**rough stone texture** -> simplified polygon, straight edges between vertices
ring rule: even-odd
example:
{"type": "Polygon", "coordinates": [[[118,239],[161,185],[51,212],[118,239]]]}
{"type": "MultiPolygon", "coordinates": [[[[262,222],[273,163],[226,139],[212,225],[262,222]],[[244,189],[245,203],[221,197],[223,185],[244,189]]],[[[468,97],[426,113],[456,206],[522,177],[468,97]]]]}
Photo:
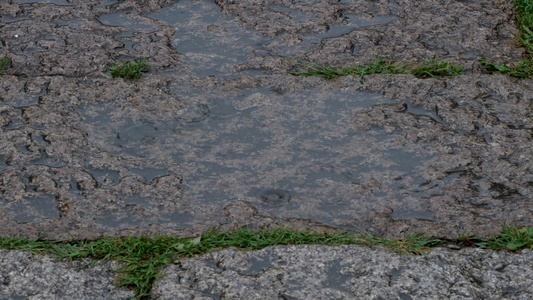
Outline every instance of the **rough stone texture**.
{"type": "Polygon", "coordinates": [[[517,32],[514,23],[513,6],[510,1],[386,1],[271,1],[267,0],[247,1],[234,1],[218,0],[217,4],[221,6],[223,11],[235,16],[247,26],[273,39],[273,42],[265,46],[263,51],[272,55],[256,55],[241,67],[261,67],[278,71],[287,69],[284,58],[289,57],[304,62],[309,62],[322,65],[345,66],[371,63],[378,54],[381,59],[417,62],[434,58],[454,60],[461,64],[470,65],[482,57],[499,62],[519,60],[524,50],[519,48],[515,38],[517,32]],[[281,55],[282,59],[275,59],[271,56],[281,55]]]}
{"type": "Polygon", "coordinates": [[[133,292],[126,288],[118,288],[115,279],[116,273],[109,270],[118,266],[114,263],[108,263],[94,262],[88,259],[83,261],[75,260],[70,263],[66,262],[61,262],[50,256],[35,255],[21,251],[10,251],[0,250],[0,299],[48,299],[92,299],[123,299],[134,296],[133,292]]]}
{"type": "Polygon", "coordinates": [[[156,66],[167,67],[178,64],[179,54],[169,46],[174,29],[159,25],[157,22],[139,15],[158,9],[173,2],[169,0],[153,1],[127,1],[120,4],[114,1],[48,1],[19,4],[13,3],[0,3],[0,39],[3,43],[0,47],[0,57],[6,56],[12,60],[13,67],[10,73],[27,76],[46,75],[82,76],[97,76],[107,72],[107,68],[114,64],[118,64],[121,60],[150,57],[149,61],[155,70],[156,66]],[[136,22],[138,27],[151,29],[140,36],[118,25],[110,26],[103,24],[99,18],[116,12],[127,14],[136,22]],[[127,45],[139,44],[129,50],[127,45]]]}
{"type": "MultiPolygon", "coordinates": [[[[163,277],[155,282],[151,299],[380,299],[530,299],[533,295],[532,281],[533,253],[524,249],[518,253],[498,252],[467,248],[456,250],[437,248],[423,256],[408,256],[395,254],[386,249],[357,246],[345,246],[333,247],[314,245],[298,246],[276,246],[257,251],[245,252],[233,249],[227,249],[197,258],[182,259],[179,264],[169,266],[162,270],[163,277]]],[[[125,299],[134,295],[131,290],[116,287],[115,273],[109,270],[118,267],[113,263],[102,263],[90,264],[91,260],[60,262],[55,258],[18,251],[0,251],[0,299],[125,299]]]]}
{"type": "Polygon", "coordinates": [[[533,255],[532,251],[522,251],[519,255],[502,252],[494,252],[477,249],[464,249],[455,251],[440,247],[423,256],[400,256],[380,248],[372,249],[360,246],[349,246],[331,247],[311,245],[307,246],[279,246],[251,252],[245,252],[229,249],[213,253],[197,259],[183,259],[180,264],[167,267],[164,271],[165,277],[155,282],[152,295],[154,299],[341,299],[531,299],[533,295],[532,279],[533,255]]]}
{"type": "Polygon", "coordinates": [[[512,1],[497,0],[487,1],[326,1],[285,1],[277,0],[231,1],[221,0],[214,2],[172,1],[168,0],[156,1],[62,1],[58,0],[19,4],[15,1],[0,4],[0,57],[6,56],[12,59],[14,67],[8,72],[21,75],[100,76],[110,66],[126,59],[147,58],[152,70],[183,74],[193,71],[207,75],[200,70],[221,64],[220,60],[228,60],[216,74],[233,74],[233,69],[241,71],[261,69],[276,72],[283,72],[294,68],[293,61],[338,65],[352,65],[371,62],[378,55],[383,59],[410,61],[447,58],[469,67],[479,59],[484,58],[497,62],[518,62],[524,52],[515,39],[516,33],[512,1]],[[184,59],[176,49],[196,47],[198,53],[191,53],[184,59]],[[179,23],[176,15],[187,19],[187,23],[179,23]]]}
{"type": "Polygon", "coordinates": [[[420,230],[440,237],[455,238],[461,232],[483,235],[497,232],[505,222],[528,227],[533,219],[529,197],[532,193],[531,128],[531,80],[520,81],[503,76],[479,75],[440,79],[417,79],[410,76],[366,76],[364,81],[351,77],[331,81],[286,76],[228,79],[184,77],[173,79],[154,76],[136,83],[95,79],[68,79],[56,77],[21,78],[6,76],[0,78],[2,128],[0,178],[1,203],[0,232],[5,236],[43,237],[59,239],[148,234],[174,234],[189,236],[216,226],[228,229],[244,225],[254,227],[301,223],[304,228],[331,227],[355,230],[366,229],[394,239],[420,230]],[[263,198],[270,188],[287,194],[286,198],[263,198]]]}
{"type": "MultiPolygon", "coordinates": [[[[297,229],[336,229],[365,230],[394,239],[418,231],[454,239],[463,232],[484,236],[498,231],[504,223],[532,227],[532,81],[485,75],[478,62],[482,58],[498,63],[519,61],[525,54],[519,43],[511,0],[430,0],[306,1],[263,0],[235,1],[133,1],[63,0],[15,1],[0,2],[0,57],[10,58],[13,63],[0,78],[0,236],[69,240],[116,236],[165,235],[194,236],[215,227],[228,231],[245,225],[251,228],[288,226],[297,229]],[[348,66],[370,63],[375,57],[416,63],[433,58],[451,60],[465,67],[465,75],[453,78],[417,79],[409,75],[349,77],[329,81],[289,76],[285,72],[305,69],[296,62],[348,66]],[[138,82],[110,79],[110,65],[145,57],[151,71],[138,82]]],[[[166,277],[156,283],[155,297],[172,299],[197,297],[313,299],[380,298],[531,299],[531,251],[513,254],[464,249],[457,252],[438,248],[425,257],[399,257],[379,248],[302,246],[271,248],[256,252],[223,251],[165,269],[166,277]]],[[[123,298],[132,292],[112,289],[112,274],[99,264],[79,272],[50,258],[3,250],[0,254],[0,298],[65,299],[123,298]]]]}

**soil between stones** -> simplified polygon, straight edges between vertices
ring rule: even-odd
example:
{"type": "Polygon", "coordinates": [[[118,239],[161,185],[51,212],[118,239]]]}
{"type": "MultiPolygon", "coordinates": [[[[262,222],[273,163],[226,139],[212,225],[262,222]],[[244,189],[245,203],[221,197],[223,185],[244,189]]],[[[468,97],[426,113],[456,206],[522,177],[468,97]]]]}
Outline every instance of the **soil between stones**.
{"type": "Polygon", "coordinates": [[[90,1],[17,3],[0,3],[0,57],[8,56],[14,64],[0,80],[0,236],[36,237],[66,240],[116,236],[176,234],[187,237],[215,227],[230,229],[240,226],[291,226],[296,228],[368,230],[392,238],[420,231],[440,237],[455,238],[462,232],[482,235],[497,232],[505,222],[528,227],[532,222],[531,200],[532,188],[532,81],[480,74],[476,60],[482,58],[497,61],[518,61],[525,51],[517,46],[511,4],[506,1],[424,1],[291,2],[273,1],[246,2],[128,1],[121,3],[90,1]],[[378,54],[384,59],[412,61],[449,57],[466,66],[466,75],[453,78],[419,79],[405,75],[349,77],[328,81],[315,78],[299,78],[283,73],[294,69],[293,60],[341,66],[369,62],[378,54]],[[109,66],[123,60],[147,57],[151,72],[138,82],[101,78],[109,66]],[[189,50],[197,34],[206,34],[209,48],[228,47],[222,54],[189,50]],[[168,21],[165,10],[187,13],[188,24],[168,21]],[[202,19],[202,13],[219,10],[221,15],[202,19]],[[279,197],[261,197],[265,191],[278,191],[279,197]],[[234,61],[228,53],[243,51],[234,61]]]}

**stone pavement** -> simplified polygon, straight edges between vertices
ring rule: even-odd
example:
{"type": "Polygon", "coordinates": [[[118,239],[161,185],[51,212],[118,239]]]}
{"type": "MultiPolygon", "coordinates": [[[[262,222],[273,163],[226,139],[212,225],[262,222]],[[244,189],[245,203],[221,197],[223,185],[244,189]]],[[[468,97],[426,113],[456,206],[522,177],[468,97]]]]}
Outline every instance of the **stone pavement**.
{"type": "MultiPolygon", "coordinates": [[[[452,240],[464,232],[482,236],[498,232],[502,225],[532,226],[531,196],[533,192],[532,81],[485,74],[478,61],[519,62],[525,52],[516,39],[517,32],[512,1],[381,0],[377,1],[283,1],[279,0],[217,1],[163,0],[149,1],[16,0],[0,2],[0,58],[8,57],[13,63],[0,78],[0,236],[68,240],[147,235],[195,236],[214,227],[229,230],[245,225],[251,228],[287,226],[297,229],[329,229],[366,230],[392,239],[420,231],[452,240]],[[464,76],[422,79],[407,75],[375,75],[328,80],[292,76],[286,72],[306,70],[299,63],[339,67],[371,63],[375,58],[408,62],[444,59],[464,66],[464,76]],[[110,78],[108,67],[132,59],[146,59],[150,71],[138,82],[110,78]]],[[[329,298],[419,298],[530,299],[530,253],[511,254],[469,249],[458,250],[438,249],[425,257],[400,257],[383,250],[351,246],[334,248],[303,246],[271,248],[249,253],[227,250],[163,270],[168,275],[154,285],[153,297],[272,298],[290,299],[329,298]]],[[[124,298],[132,292],[113,288],[113,275],[99,264],[80,270],[45,257],[3,251],[0,296],[9,299],[124,298]]]]}
{"type": "MultiPolygon", "coordinates": [[[[151,299],[514,299],[531,299],[533,295],[533,252],[524,250],[516,254],[468,248],[460,249],[436,248],[424,256],[404,256],[395,254],[383,248],[371,248],[360,246],[345,246],[333,247],[314,245],[298,246],[276,246],[257,251],[246,252],[230,249],[215,252],[202,257],[182,260],[180,264],[171,265],[162,270],[164,277],[156,281],[153,287],[151,299]]],[[[0,299],[124,299],[134,294],[131,290],[114,286],[114,274],[107,269],[117,265],[97,263],[88,266],[89,261],[60,262],[48,256],[34,255],[19,251],[0,251],[0,299]]]]}

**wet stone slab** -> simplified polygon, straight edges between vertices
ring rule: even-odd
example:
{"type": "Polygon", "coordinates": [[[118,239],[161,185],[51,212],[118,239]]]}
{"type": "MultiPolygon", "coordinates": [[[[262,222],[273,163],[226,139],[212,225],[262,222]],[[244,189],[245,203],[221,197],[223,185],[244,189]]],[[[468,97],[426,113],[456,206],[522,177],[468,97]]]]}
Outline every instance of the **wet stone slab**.
{"type": "Polygon", "coordinates": [[[244,225],[252,227],[289,225],[298,228],[366,230],[392,238],[419,231],[454,239],[460,231],[481,234],[494,233],[505,223],[531,225],[530,198],[533,180],[531,174],[531,81],[484,75],[477,61],[483,57],[495,62],[518,61],[524,53],[516,41],[515,16],[510,1],[293,1],[262,0],[244,1],[76,1],[45,0],[0,2],[0,57],[9,57],[13,64],[0,79],[0,235],[65,239],[148,234],[194,235],[214,227],[229,229],[244,225]],[[382,59],[413,61],[448,58],[464,66],[467,75],[454,78],[420,80],[410,76],[370,76],[326,81],[315,78],[296,78],[285,73],[299,68],[297,62],[348,66],[373,61],[378,53],[382,59]],[[151,71],[138,83],[108,78],[108,66],[137,58],[146,58],[151,71]]]}
{"type": "Polygon", "coordinates": [[[8,76],[0,77],[1,123],[0,172],[1,236],[72,238],[149,234],[175,234],[186,236],[220,226],[227,229],[245,225],[252,227],[288,225],[298,228],[333,228],[370,231],[390,237],[422,231],[454,239],[459,231],[486,234],[497,231],[504,223],[515,222],[518,226],[530,224],[532,217],[528,195],[532,194],[531,155],[531,83],[500,76],[466,76],[443,79],[417,79],[411,76],[367,76],[362,84],[359,78],[348,77],[333,81],[284,75],[231,79],[201,78],[186,76],[176,78],[152,77],[136,82],[48,77],[29,79],[8,76]],[[39,102],[25,106],[11,93],[20,93],[26,87],[28,99],[37,97],[39,102]]]}
{"type": "Polygon", "coordinates": [[[98,77],[106,73],[109,67],[127,60],[146,58],[152,72],[174,76],[189,74],[235,78],[242,75],[274,74],[294,70],[298,63],[343,66],[371,63],[378,54],[381,59],[417,62],[434,58],[453,60],[467,67],[468,72],[479,72],[479,58],[499,62],[518,62],[524,53],[516,40],[515,18],[512,3],[508,1],[436,1],[298,1],[290,2],[277,0],[229,1],[162,0],[158,1],[59,1],[11,1],[0,5],[0,57],[8,56],[14,64],[8,72],[12,74],[35,76],[53,75],[98,77]]]}

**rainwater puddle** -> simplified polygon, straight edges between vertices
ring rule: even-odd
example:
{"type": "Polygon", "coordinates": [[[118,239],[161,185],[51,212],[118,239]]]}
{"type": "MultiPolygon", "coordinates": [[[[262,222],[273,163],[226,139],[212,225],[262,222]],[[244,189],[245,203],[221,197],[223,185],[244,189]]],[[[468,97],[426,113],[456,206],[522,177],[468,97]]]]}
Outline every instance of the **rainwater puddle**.
{"type": "Polygon", "coordinates": [[[164,8],[158,12],[146,16],[175,28],[176,32],[173,37],[172,47],[185,56],[184,60],[198,76],[234,76],[233,66],[246,62],[249,57],[253,56],[253,50],[264,41],[264,38],[250,30],[243,27],[241,23],[234,20],[229,16],[221,13],[220,9],[214,2],[185,0],[164,8]]]}
{"type": "Polygon", "coordinates": [[[120,178],[119,176],[119,172],[114,170],[95,168],[86,168],[85,171],[87,171],[94,178],[97,183],[97,187],[101,187],[103,184],[107,183],[111,183],[115,184],[119,182],[120,178]]]}
{"type": "Polygon", "coordinates": [[[0,102],[2,103],[9,104],[16,108],[21,108],[25,107],[39,104],[41,97],[47,94],[47,90],[49,85],[49,81],[33,81],[31,82],[21,83],[13,89],[6,91],[2,88],[0,88],[0,102]]]}
{"type": "Polygon", "coordinates": [[[351,32],[357,29],[366,27],[371,26],[380,25],[384,25],[392,22],[395,18],[391,16],[378,16],[371,18],[363,18],[359,16],[355,15],[345,15],[345,25],[333,25],[328,28],[327,32],[320,34],[309,36],[303,38],[304,42],[303,45],[316,44],[320,43],[324,39],[339,37],[351,32]]]}
{"type": "MultiPolygon", "coordinates": [[[[364,18],[354,15],[346,15],[344,20],[346,24],[330,26],[325,33],[302,36],[302,44],[288,46],[282,41],[282,37],[271,39],[243,26],[242,23],[225,14],[221,13],[220,9],[214,2],[184,0],[163,9],[158,12],[147,15],[148,17],[175,28],[175,32],[172,47],[185,56],[184,60],[196,75],[201,76],[233,77],[258,74],[261,70],[250,70],[235,72],[234,67],[244,63],[250,58],[258,54],[262,55],[291,56],[309,51],[312,45],[320,44],[323,39],[338,37],[357,29],[369,26],[387,24],[395,19],[389,16],[379,16],[371,18],[364,18]],[[269,46],[273,43],[277,46],[269,46]]],[[[312,14],[286,7],[274,6],[269,8],[274,12],[280,12],[288,16],[291,24],[305,21],[315,18],[312,14]]],[[[127,22],[121,22],[117,19],[112,22],[120,23],[127,27],[127,22]]]]}
{"type": "Polygon", "coordinates": [[[154,179],[164,176],[168,175],[171,173],[164,169],[154,168],[145,167],[143,168],[131,168],[130,171],[131,171],[138,175],[139,179],[146,184],[150,184],[154,179]]]}
{"type": "MultiPolygon", "coordinates": [[[[108,103],[86,107],[80,112],[84,119],[83,128],[88,132],[90,145],[120,156],[131,156],[152,161],[166,161],[180,166],[180,173],[183,177],[181,202],[191,205],[208,205],[220,209],[235,200],[248,201],[258,208],[261,214],[287,218],[295,217],[313,219],[329,224],[339,219],[348,219],[360,215],[362,207],[373,206],[377,203],[387,203],[396,208],[394,218],[422,217],[429,220],[432,213],[415,208],[402,208],[405,198],[419,199],[440,193],[440,185],[426,185],[423,171],[435,157],[420,151],[406,150],[395,144],[391,136],[378,129],[359,132],[352,127],[355,113],[378,104],[398,103],[368,92],[310,90],[281,95],[264,88],[257,88],[225,94],[173,91],[187,106],[173,119],[150,123],[132,120],[124,108],[108,103]],[[362,186],[369,192],[361,193],[362,186]],[[367,187],[376,181],[375,187],[367,187]]],[[[149,184],[155,177],[169,175],[164,169],[139,170],[145,184],[149,184]]],[[[155,120],[158,116],[143,111],[145,120],[155,120]]]]}
{"type": "Polygon", "coordinates": [[[1,205],[6,208],[6,213],[12,214],[14,220],[19,223],[30,223],[35,222],[41,219],[46,219],[59,218],[60,216],[59,210],[57,208],[56,203],[55,196],[47,195],[41,195],[43,196],[30,197],[26,198],[24,202],[18,203],[11,203],[11,205],[1,205]]]}
{"type": "Polygon", "coordinates": [[[4,128],[4,130],[12,130],[20,128],[26,125],[25,123],[25,119],[23,116],[22,109],[15,109],[17,110],[5,111],[0,113],[0,115],[9,117],[10,121],[4,128]]]}
{"type": "Polygon", "coordinates": [[[122,11],[120,12],[104,15],[99,18],[104,25],[120,27],[125,27],[131,29],[122,34],[118,37],[128,37],[133,35],[134,33],[139,32],[150,33],[155,31],[160,30],[160,26],[146,19],[138,18],[138,16],[127,11],[125,12],[122,11]]]}
{"type": "Polygon", "coordinates": [[[435,107],[432,111],[428,111],[415,107],[408,103],[405,103],[405,111],[413,115],[420,116],[424,116],[428,117],[434,121],[438,123],[444,123],[444,122],[440,117],[438,114],[436,105],[435,107]]]}
{"type": "Polygon", "coordinates": [[[61,6],[68,6],[73,5],[66,0],[13,0],[12,3],[15,4],[31,4],[35,3],[44,4],[53,4],[61,6]]]}

